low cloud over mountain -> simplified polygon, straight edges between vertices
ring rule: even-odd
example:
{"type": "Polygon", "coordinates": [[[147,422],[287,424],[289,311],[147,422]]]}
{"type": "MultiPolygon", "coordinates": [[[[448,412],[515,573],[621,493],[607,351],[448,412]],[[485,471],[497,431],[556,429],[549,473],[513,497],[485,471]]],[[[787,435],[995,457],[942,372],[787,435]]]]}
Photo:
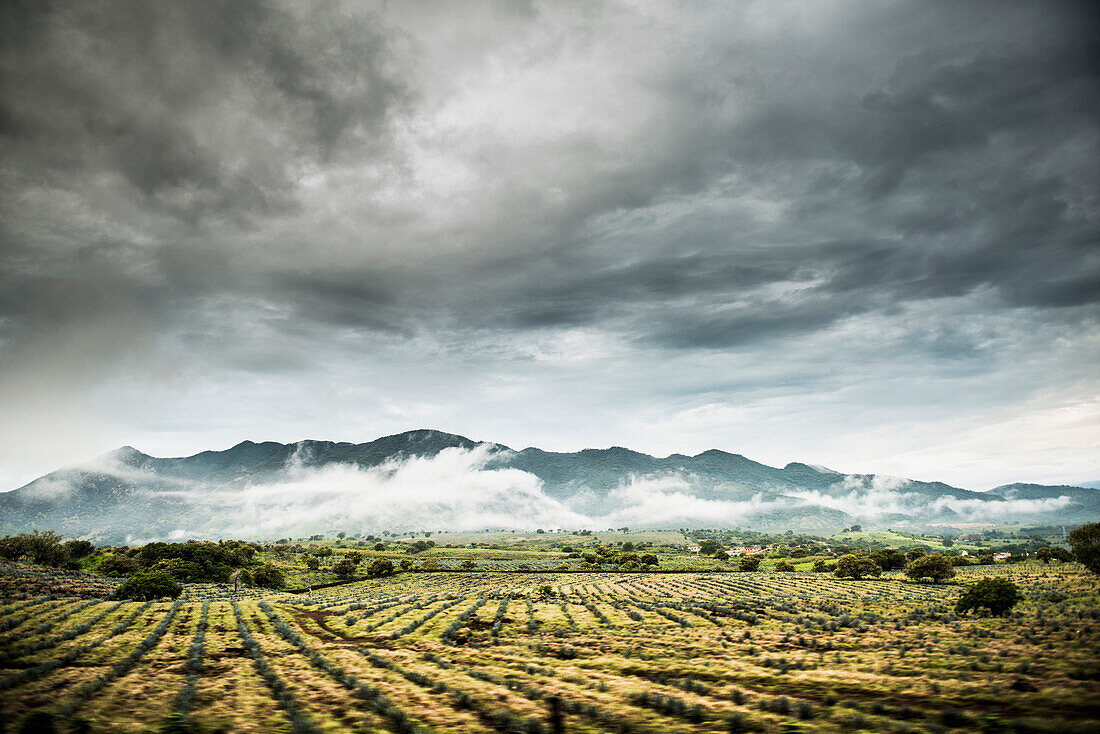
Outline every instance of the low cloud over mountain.
{"type": "Polygon", "coordinates": [[[1075,523],[1100,517],[1100,491],[1076,487],[1015,484],[984,492],[894,477],[847,474],[795,462],[778,469],[718,450],[660,458],[620,448],[554,454],[530,447],[521,451],[435,431],[413,431],[362,444],[305,441],[292,444],[244,442],[224,451],[210,451],[183,458],[155,458],[126,446],[89,464],[58,470],[0,497],[4,532],[49,528],[71,536],[115,541],[207,537],[275,538],[342,529],[351,531],[452,530],[565,528],[724,526],[772,530],[832,531],[857,522],[868,526],[918,527],[955,522],[1075,523]]]}

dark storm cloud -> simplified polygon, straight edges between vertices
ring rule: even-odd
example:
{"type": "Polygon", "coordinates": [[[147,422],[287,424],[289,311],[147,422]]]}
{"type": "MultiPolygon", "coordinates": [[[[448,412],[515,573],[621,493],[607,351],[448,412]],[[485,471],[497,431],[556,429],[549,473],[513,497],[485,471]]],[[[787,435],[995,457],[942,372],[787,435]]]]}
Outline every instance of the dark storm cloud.
{"type": "MultiPolygon", "coordinates": [[[[634,366],[719,354],[751,360],[783,354],[786,388],[810,391],[862,366],[839,348],[826,369],[821,355],[858,333],[879,342],[876,358],[889,365],[925,364],[929,374],[969,377],[980,357],[1036,349],[1035,324],[1052,325],[1048,344],[1079,344],[1084,359],[1099,317],[1100,28],[1088,3],[703,3],[684,6],[605,3],[403,3],[95,0],[75,3],[11,2],[0,5],[0,406],[35,392],[81,396],[117,370],[162,376],[194,368],[214,395],[222,375],[303,376],[350,360],[375,375],[407,357],[443,384],[481,358],[486,372],[572,350],[601,355],[628,349],[634,366]]],[[[715,376],[686,388],[655,365],[644,390],[723,401],[741,389],[758,396],[766,378],[745,376],[740,388],[715,376]]],[[[1065,362],[1050,367],[1052,383],[1075,371],[1065,362]]]]}
{"type": "Polygon", "coordinates": [[[278,5],[261,1],[176,3],[111,0],[85,3],[5,3],[2,18],[4,27],[2,115],[6,154],[26,173],[83,176],[105,173],[120,174],[147,206],[159,202],[175,214],[273,212],[287,206],[296,175],[293,164],[330,160],[348,145],[375,151],[384,145],[386,123],[393,110],[406,102],[406,90],[390,68],[391,45],[373,16],[350,21],[327,5],[302,17],[278,5]],[[186,202],[157,200],[158,195],[187,190],[186,202]]]}
{"type": "MultiPolygon", "coordinates": [[[[467,139],[483,188],[473,210],[429,235],[397,223],[368,234],[361,217],[334,241],[302,197],[301,180],[311,172],[392,161],[391,178],[408,176],[408,152],[391,136],[394,119],[417,120],[411,45],[377,14],[352,15],[340,5],[313,14],[266,2],[186,4],[103,2],[72,5],[6,5],[3,118],[8,169],[24,185],[44,175],[58,191],[97,176],[121,178],[131,192],[108,180],[121,204],[147,212],[133,225],[153,240],[136,256],[167,272],[180,235],[196,238],[241,270],[235,283],[221,267],[194,274],[192,285],[282,303],[318,325],[408,331],[448,316],[474,327],[527,329],[614,322],[632,337],[678,347],[727,347],[748,340],[820,329],[844,317],[909,299],[953,297],[990,285],[1010,304],[1033,307],[1086,306],[1097,298],[1095,166],[1067,176],[1051,155],[1095,154],[1098,101],[1093,18],[1079,6],[1044,8],[1045,19],[1033,29],[1039,9],[1011,8],[1002,21],[971,8],[899,6],[851,17],[851,29],[829,29],[805,51],[780,52],[797,38],[769,40],[742,33],[708,40],[714,53],[693,54],[682,48],[645,83],[646,109],[634,110],[619,139],[585,129],[531,143],[489,136],[467,139]],[[653,223],[627,242],[600,218],[646,210],[668,200],[717,195],[710,228],[698,228],[709,214],[687,211],[674,223],[653,223]],[[744,232],[752,213],[736,215],[721,198],[723,182],[783,207],[786,221],[744,232]],[[378,275],[371,240],[404,240],[414,262],[378,275]],[[875,35],[910,21],[927,30],[931,13],[943,38],[902,37],[896,50],[875,35]],[[264,221],[298,216],[319,227],[315,240],[278,237],[264,221]],[[476,242],[465,257],[437,257],[433,252],[467,236],[476,242]],[[844,218],[850,236],[838,241],[813,230],[844,218]],[[241,244],[240,227],[257,229],[274,242],[241,244]],[[799,283],[798,293],[773,297],[769,285],[799,283]],[[858,74],[841,73],[862,63],[880,68],[858,74]],[[286,256],[264,257],[272,247],[291,250],[286,256]]],[[[333,216],[358,216],[366,205],[350,197],[332,202],[333,216]]],[[[30,232],[15,232],[5,246],[34,259],[30,232]]],[[[527,31],[546,20],[537,13],[520,22],[527,31]]],[[[118,276],[141,292],[140,279],[118,276]]]]}

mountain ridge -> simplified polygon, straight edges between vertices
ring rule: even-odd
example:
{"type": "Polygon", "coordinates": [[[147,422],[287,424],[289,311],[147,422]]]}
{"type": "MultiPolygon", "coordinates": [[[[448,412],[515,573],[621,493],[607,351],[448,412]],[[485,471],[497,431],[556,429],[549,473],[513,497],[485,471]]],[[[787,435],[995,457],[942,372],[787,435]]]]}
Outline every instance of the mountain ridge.
{"type": "Polygon", "coordinates": [[[126,445],[86,463],[59,469],[0,496],[0,530],[11,533],[32,528],[57,530],[69,536],[110,539],[129,538],[213,537],[223,533],[251,536],[293,534],[351,524],[404,528],[536,527],[592,528],[627,525],[635,527],[740,526],[762,529],[833,530],[848,525],[921,527],[944,522],[1021,522],[1043,524],[1085,521],[1100,517],[1100,491],[1076,486],[1014,483],[979,492],[946,484],[870,474],[848,474],[799,462],[774,467],[719,449],[657,457],[620,446],[555,453],[534,447],[519,449],[432,429],[418,429],[359,443],[307,439],[291,443],[242,441],[229,448],[176,457],[155,457],[126,445]]]}

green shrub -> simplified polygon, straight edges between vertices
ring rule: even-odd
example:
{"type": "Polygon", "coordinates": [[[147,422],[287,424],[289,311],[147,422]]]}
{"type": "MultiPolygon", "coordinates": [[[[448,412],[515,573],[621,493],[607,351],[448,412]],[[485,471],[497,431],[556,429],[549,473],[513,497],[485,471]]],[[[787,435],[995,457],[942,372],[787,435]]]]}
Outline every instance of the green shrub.
{"type": "Polygon", "coordinates": [[[162,571],[149,571],[135,574],[131,577],[116,590],[115,597],[120,599],[149,600],[163,597],[178,598],[182,592],[182,587],[166,573],[162,571]]]}
{"type": "Polygon", "coordinates": [[[869,556],[862,554],[848,554],[841,557],[838,561],[834,573],[836,577],[859,579],[865,576],[877,577],[881,575],[882,570],[869,556]]]}
{"type": "Polygon", "coordinates": [[[993,615],[1002,615],[1018,603],[1022,598],[1016,585],[1006,578],[995,577],[980,580],[965,591],[960,597],[956,605],[956,612],[961,614],[973,610],[983,608],[988,609],[993,615]]]}
{"type": "Polygon", "coordinates": [[[388,559],[380,558],[374,560],[367,568],[367,575],[372,578],[375,578],[394,575],[396,571],[395,567],[392,561],[388,559]]]}
{"type": "Polygon", "coordinates": [[[261,587],[275,589],[282,588],[285,584],[285,579],[283,571],[275,565],[268,563],[256,568],[252,573],[254,585],[261,587]]]}
{"type": "Polygon", "coordinates": [[[117,553],[113,553],[105,556],[98,562],[98,569],[100,573],[110,576],[129,576],[137,572],[139,568],[137,560],[128,556],[117,553]]]}
{"type": "Polygon", "coordinates": [[[1085,524],[1069,533],[1067,539],[1076,558],[1091,572],[1100,574],[1100,523],[1094,522],[1085,524]]]}
{"type": "Polygon", "coordinates": [[[905,569],[905,574],[911,578],[918,580],[925,578],[929,578],[937,582],[955,577],[955,569],[950,559],[939,552],[919,557],[908,564],[905,569]]]}

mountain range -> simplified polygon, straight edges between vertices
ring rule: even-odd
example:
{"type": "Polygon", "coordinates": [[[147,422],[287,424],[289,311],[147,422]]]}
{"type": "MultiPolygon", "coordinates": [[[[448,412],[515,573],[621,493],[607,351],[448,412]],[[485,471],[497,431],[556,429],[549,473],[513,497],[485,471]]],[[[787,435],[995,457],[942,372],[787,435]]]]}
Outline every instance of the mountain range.
{"type": "Polygon", "coordinates": [[[848,474],[797,462],[778,469],[722,450],[660,458],[619,447],[558,454],[531,447],[521,450],[433,430],[416,430],[362,443],[303,441],[289,444],[245,441],[229,449],[176,458],[157,458],[126,446],[86,464],[60,469],[0,496],[0,533],[40,529],[103,542],[142,542],[155,539],[236,537],[270,539],[341,530],[352,532],[561,528],[565,529],[723,527],[778,531],[834,532],[849,525],[920,529],[975,523],[1073,524],[1100,519],[1100,489],[1013,483],[980,493],[944,484],[869,474],[848,474]]]}

